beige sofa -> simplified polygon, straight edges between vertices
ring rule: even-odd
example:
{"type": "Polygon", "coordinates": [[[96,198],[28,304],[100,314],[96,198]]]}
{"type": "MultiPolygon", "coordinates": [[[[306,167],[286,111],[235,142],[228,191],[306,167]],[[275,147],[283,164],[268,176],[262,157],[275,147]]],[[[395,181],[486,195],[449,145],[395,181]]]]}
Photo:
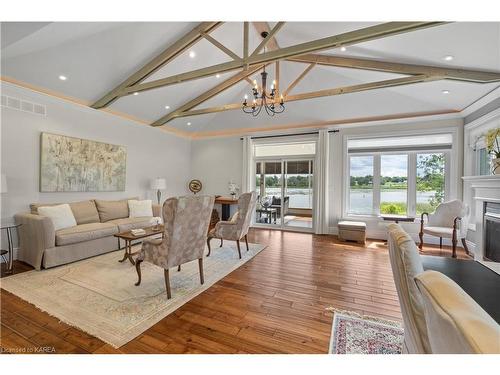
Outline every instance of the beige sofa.
{"type": "MultiPolygon", "coordinates": [[[[62,229],[56,231],[50,218],[38,215],[38,207],[54,205],[61,203],[34,203],[30,205],[31,213],[20,213],[15,215],[15,222],[22,225],[19,229],[19,243],[18,259],[31,265],[37,269],[48,268],[72,262],[118,249],[120,244],[114,234],[132,229],[150,226],[152,217],[145,217],[129,218],[128,199],[111,201],[101,200],[96,199],[69,203],[77,224],[73,227],[62,229]]],[[[161,206],[153,204],[153,216],[161,217],[161,206]]]]}

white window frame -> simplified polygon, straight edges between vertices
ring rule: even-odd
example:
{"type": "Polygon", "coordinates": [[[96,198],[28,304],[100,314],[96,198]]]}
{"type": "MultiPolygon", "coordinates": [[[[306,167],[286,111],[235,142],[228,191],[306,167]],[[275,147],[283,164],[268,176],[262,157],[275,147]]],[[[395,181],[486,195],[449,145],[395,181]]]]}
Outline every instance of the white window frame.
{"type": "Polygon", "coordinates": [[[348,141],[351,139],[365,139],[370,137],[365,134],[353,136],[347,134],[343,138],[343,153],[344,157],[343,170],[344,181],[343,185],[342,202],[342,217],[353,219],[359,218],[378,219],[380,212],[380,155],[385,154],[408,154],[407,201],[407,215],[416,217],[416,155],[424,153],[445,153],[445,200],[455,199],[457,192],[451,185],[456,182],[457,170],[457,128],[439,128],[432,131],[427,130],[417,131],[407,131],[377,134],[376,137],[393,137],[409,135],[429,135],[447,133],[451,133],[453,141],[451,149],[444,149],[434,148],[426,150],[424,146],[421,150],[402,151],[360,152],[348,152],[348,141]],[[350,196],[350,156],[357,155],[378,155],[378,157],[374,157],[373,195],[373,205],[372,214],[355,214],[349,212],[350,196]]]}

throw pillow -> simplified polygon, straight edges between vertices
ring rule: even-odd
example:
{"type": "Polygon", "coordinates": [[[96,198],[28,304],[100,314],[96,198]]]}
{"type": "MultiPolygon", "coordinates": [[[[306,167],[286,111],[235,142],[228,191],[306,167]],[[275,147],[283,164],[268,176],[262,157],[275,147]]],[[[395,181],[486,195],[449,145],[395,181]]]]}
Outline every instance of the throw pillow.
{"type": "Polygon", "coordinates": [[[153,217],[152,205],[152,201],[150,200],[128,200],[129,212],[129,216],[130,218],[137,217],[153,217]]]}
{"type": "Polygon", "coordinates": [[[73,227],[77,225],[74,215],[69,204],[60,204],[62,205],[38,207],[38,211],[39,215],[48,217],[52,220],[55,230],[73,227]]]}

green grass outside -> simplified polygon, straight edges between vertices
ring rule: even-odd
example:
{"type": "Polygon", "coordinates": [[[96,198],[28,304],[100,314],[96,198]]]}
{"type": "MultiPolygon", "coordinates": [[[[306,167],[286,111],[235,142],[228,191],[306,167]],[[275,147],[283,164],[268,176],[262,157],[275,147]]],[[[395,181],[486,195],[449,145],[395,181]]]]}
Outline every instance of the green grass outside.
{"type": "MultiPolygon", "coordinates": [[[[407,215],[407,204],[403,202],[381,202],[380,209],[381,214],[407,215]]],[[[423,212],[431,213],[435,211],[435,207],[428,203],[417,203],[416,207],[417,215],[419,215],[423,212]]]]}

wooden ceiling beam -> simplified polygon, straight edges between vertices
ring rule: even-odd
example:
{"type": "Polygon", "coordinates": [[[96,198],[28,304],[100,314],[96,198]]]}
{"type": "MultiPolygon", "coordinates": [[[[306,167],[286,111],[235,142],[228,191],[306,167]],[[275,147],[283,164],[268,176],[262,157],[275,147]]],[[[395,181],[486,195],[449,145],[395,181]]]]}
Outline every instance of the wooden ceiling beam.
{"type": "Polygon", "coordinates": [[[248,78],[248,76],[258,71],[263,66],[254,66],[248,70],[240,72],[233,76],[227,79],[211,89],[203,93],[197,97],[191,100],[180,107],[172,111],[151,124],[153,126],[161,126],[167,123],[173,119],[177,117],[184,112],[190,110],[236,84],[241,81],[248,78]]]}
{"type": "Polygon", "coordinates": [[[120,96],[119,94],[127,87],[138,84],[193,45],[201,39],[203,33],[208,33],[214,30],[222,24],[222,22],[202,22],[174,43],[168,47],[161,53],[151,60],[141,68],[101,98],[91,105],[91,107],[96,109],[106,107],[116,100],[120,96]]]}
{"type": "MultiPolygon", "coordinates": [[[[271,30],[268,23],[266,22],[252,22],[252,24],[259,35],[263,32],[268,32],[268,34],[271,30]]],[[[269,41],[267,44],[267,49],[271,51],[279,49],[279,46],[275,37],[273,36],[269,41]]]]}
{"type": "Polygon", "coordinates": [[[291,90],[309,73],[316,64],[317,63],[310,63],[306,68],[288,87],[283,93],[284,94],[282,95],[286,97],[291,90]]]}
{"type": "Polygon", "coordinates": [[[397,63],[375,60],[346,57],[332,56],[317,54],[306,54],[304,55],[296,56],[286,59],[289,61],[305,63],[315,63],[319,65],[368,70],[408,75],[434,75],[441,76],[445,79],[482,83],[496,82],[500,81],[500,72],[493,72],[476,70],[451,68],[411,64],[397,63]]]}
{"type": "Polygon", "coordinates": [[[389,22],[321,39],[250,56],[246,60],[228,62],[188,72],[183,73],[149,82],[130,86],[123,89],[120,93],[121,96],[128,95],[132,93],[158,88],[178,83],[202,78],[221,73],[242,69],[246,66],[250,67],[256,65],[261,65],[313,52],[334,48],[341,45],[348,45],[405,33],[443,24],[443,22],[389,22]]]}
{"type": "Polygon", "coordinates": [[[284,26],[285,22],[278,22],[274,27],[273,29],[269,31],[267,37],[265,37],[254,51],[251,56],[253,56],[258,55],[263,48],[266,47],[269,42],[273,39],[275,40],[275,34],[284,26]]]}
{"type": "Polygon", "coordinates": [[[203,37],[208,41],[218,48],[223,52],[229,56],[234,60],[241,60],[241,57],[239,56],[221,43],[214,38],[209,35],[210,34],[204,33],[203,32],[203,37]]]}
{"type": "MultiPolygon", "coordinates": [[[[443,79],[439,76],[415,75],[417,76],[413,76],[386,80],[330,89],[316,91],[293,95],[285,97],[285,104],[293,101],[297,101],[345,94],[371,90],[412,84],[443,79]]],[[[238,109],[242,108],[242,103],[234,103],[226,105],[187,111],[176,114],[176,117],[183,117],[200,115],[238,109]]],[[[276,99],[276,103],[279,103],[279,99],[276,99]]]]}

